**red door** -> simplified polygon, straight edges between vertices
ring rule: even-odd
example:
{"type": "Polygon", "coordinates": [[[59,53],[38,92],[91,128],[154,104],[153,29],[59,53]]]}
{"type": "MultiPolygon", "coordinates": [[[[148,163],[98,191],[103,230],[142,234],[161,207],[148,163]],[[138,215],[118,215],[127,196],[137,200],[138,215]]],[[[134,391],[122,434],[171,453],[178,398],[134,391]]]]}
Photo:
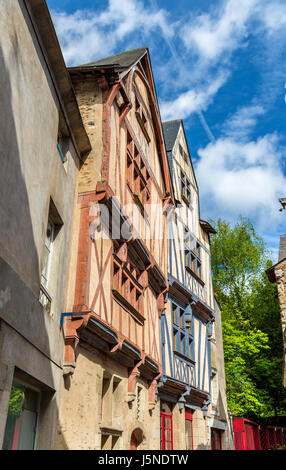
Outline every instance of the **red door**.
{"type": "Polygon", "coordinates": [[[161,437],[161,450],[173,450],[173,432],[172,417],[172,413],[170,413],[160,412],[161,426],[160,425],[161,437]]]}
{"type": "Polygon", "coordinates": [[[185,425],[186,445],[186,450],[193,450],[193,433],[192,418],[193,420],[192,412],[190,412],[186,410],[185,413],[185,425]]]}

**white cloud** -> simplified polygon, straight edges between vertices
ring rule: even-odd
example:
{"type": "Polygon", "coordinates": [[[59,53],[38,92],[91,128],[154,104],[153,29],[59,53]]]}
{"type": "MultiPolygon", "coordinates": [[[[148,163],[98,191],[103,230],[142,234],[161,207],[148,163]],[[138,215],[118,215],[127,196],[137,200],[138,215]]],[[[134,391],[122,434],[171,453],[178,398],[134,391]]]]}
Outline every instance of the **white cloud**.
{"type": "Polygon", "coordinates": [[[182,93],[176,98],[170,101],[162,101],[160,106],[162,118],[164,120],[170,120],[179,118],[183,119],[187,118],[191,114],[195,112],[205,110],[212,101],[217,92],[224,84],[227,80],[229,74],[220,72],[217,78],[208,83],[201,85],[196,89],[194,88],[182,93]]]}
{"type": "Polygon", "coordinates": [[[182,37],[185,44],[188,49],[195,48],[201,59],[211,61],[220,59],[223,54],[232,52],[236,49],[241,46],[243,40],[248,36],[249,32],[246,25],[252,15],[259,0],[240,0],[238,5],[237,0],[227,0],[221,5],[212,14],[204,14],[192,19],[189,24],[186,24],[182,32],[182,37]]]}
{"type": "Polygon", "coordinates": [[[243,139],[247,138],[257,124],[259,117],[265,114],[265,109],[259,105],[243,106],[227,120],[223,123],[222,129],[223,133],[228,137],[238,139],[243,139]]]}
{"type": "MultiPolygon", "coordinates": [[[[239,0],[226,0],[216,3],[215,7],[211,6],[208,13],[182,17],[175,22],[165,8],[159,8],[155,0],[148,3],[143,0],[109,0],[101,11],[96,11],[81,9],[72,14],[58,11],[52,11],[53,18],[66,61],[70,66],[95,60],[112,54],[116,51],[152,44],[152,61],[158,71],[158,76],[162,89],[162,114],[164,119],[187,118],[194,112],[206,111],[219,90],[227,81],[233,68],[231,60],[233,53],[239,48],[246,45],[250,34],[270,32],[286,21],[286,6],[276,1],[264,0],[239,0]],[[169,49],[171,60],[164,58],[160,49],[163,40],[169,49]]],[[[276,92],[281,73],[272,87],[276,92]]],[[[268,74],[268,69],[263,73],[268,74]]]]}
{"type": "Polygon", "coordinates": [[[203,204],[210,216],[215,208],[215,215],[232,219],[241,214],[255,218],[261,230],[279,222],[278,199],[284,192],[286,185],[286,178],[283,174],[281,167],[282,152],[279,146],[279,137],[275,134],[268,134],[253,141],[241,142],[228,137],[219,139],[198,152],[200,159],[196,166],[196,172],[203,204]]]}
{"type": "Polygon", "coordinates": [[[262,12],[261,10],[261,15],[260,19],[265,26],[267,33],[271,34],[278,31],[282,28],[285,28],[286,22],[286,5],[280,2],[267,2],[262,12]]]}
{"type": "Polygon", "coordinates": [[[143,2],[136,0],[109,0],[108,7],[100,13],[95,11],[82,9],[72,14],[58,11],[52,11],[52,15],[62,48],[65,59],[68,65],[74,65],[102,58],[113,53],[115,48],[133,34],[133,40],[141,37],[146,39],[156,30],[166,39],[172,37],[173,31],[172,25],[168,23],[166,10],[160,9],[155,10],[145,7],[143,2]]]}

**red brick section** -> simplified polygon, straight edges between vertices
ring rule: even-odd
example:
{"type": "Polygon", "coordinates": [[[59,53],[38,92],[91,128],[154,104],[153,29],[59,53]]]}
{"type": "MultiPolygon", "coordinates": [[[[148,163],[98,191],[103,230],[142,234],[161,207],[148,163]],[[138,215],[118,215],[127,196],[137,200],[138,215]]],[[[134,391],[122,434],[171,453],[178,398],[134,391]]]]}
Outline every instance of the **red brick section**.
{"type": "Polygon", "coordinates": [[[73,311],[80,311],[79,309],[81,305],[89,305],[89,295],[90,273],[90,267],[91,249],[92,243],[89,232],[90,216],[90,211],[91,205],[98,201],[98,196],[95,191],[90,192],[79,195],[78,201],[80,205],[80,222],[78,246],[78,254],[76,278],[75,297],[73,311]]]}

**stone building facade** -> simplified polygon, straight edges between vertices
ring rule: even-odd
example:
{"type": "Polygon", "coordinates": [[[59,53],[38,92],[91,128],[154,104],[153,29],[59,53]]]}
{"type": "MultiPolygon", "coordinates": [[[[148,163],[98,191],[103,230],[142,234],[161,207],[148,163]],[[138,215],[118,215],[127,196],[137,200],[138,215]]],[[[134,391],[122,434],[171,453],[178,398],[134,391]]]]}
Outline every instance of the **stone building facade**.
{"type": "Polygon", "coordinates": [[[66,292],[68,281],[73,212],[77,189],[77,175],[85,154],[89,149],[89,141],[82,122],[71,84],[45,2],[37,0],[5,0],[1,2],[0,17],[0,96],[1,114],[0,119],[1,161],[0,184],[0,366],[0,449],[51,449],[55,448],[64,345],[63,331],[60,325],[61,312],[66,311],[66,292]]]}
{"type": "Polygon", "coordinates": [[[278,263],[273,266],[267,270],[267,274],[270,281],[277,284],[278,293],[278,297],[280,308],[282,330],[282,334],[284,347],[284,363],[282,377],[282,381],[285,388],[286,386],[286,235],[284,234],[280,236],[280,240],[279,259],[278,263]]]}
{"type": "Polygon", "coordinates": [[[172,188],[148,49],[140,48],[89,64],[69,69],[70,74],[85,127],[90,139],[92,150],[80,172],[77,214],[74,220],[73,268],[69,289],[69,315],[65,321],[65,335],[66,341],[64,383],[60,414],[58,448],[101,449],[160,449],[160,402],[156,400],[156,391],[161,372],[160,316],[164,308],[164,298],[168,285],[168,259],[167,218],[172,202],[172,188]]]}
{"type": "Polygon", "coordinates": [[[221,309],[215,298],[214,302],[215,312],[215,321],[209,332],[209,339],[211,347],[211,403],[209,404],[207,417],[208,435],[209,448],[218,448],[222,450],[234,450],[234,438],[232,425],[232,421],[227,408],[226,386],[224,360],[224,354],[221,317],[221,309]]]}

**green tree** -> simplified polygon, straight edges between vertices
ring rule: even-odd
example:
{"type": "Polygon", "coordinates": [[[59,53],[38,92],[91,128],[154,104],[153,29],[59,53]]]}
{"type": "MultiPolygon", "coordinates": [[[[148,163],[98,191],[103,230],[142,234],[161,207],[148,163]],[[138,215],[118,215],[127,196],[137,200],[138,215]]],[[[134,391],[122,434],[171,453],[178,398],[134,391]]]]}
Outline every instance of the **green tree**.
{"type": "Polygon", "coordinates": [[[234,226],[223,220],[210,221],[217,231],[216,235],[212,236],[212,265],[215,295],[222,308],[222,321],[224,344],[228,404],[231,412],[236,415],[255,416],[264,417],[286,413],[286,393],[281,380],[283,356],[283,348],[277,288],[268,281],[265,271],[271,264],[264,240],[257,235],[251,222],[247,219],[240,217],[234,226]]]}

